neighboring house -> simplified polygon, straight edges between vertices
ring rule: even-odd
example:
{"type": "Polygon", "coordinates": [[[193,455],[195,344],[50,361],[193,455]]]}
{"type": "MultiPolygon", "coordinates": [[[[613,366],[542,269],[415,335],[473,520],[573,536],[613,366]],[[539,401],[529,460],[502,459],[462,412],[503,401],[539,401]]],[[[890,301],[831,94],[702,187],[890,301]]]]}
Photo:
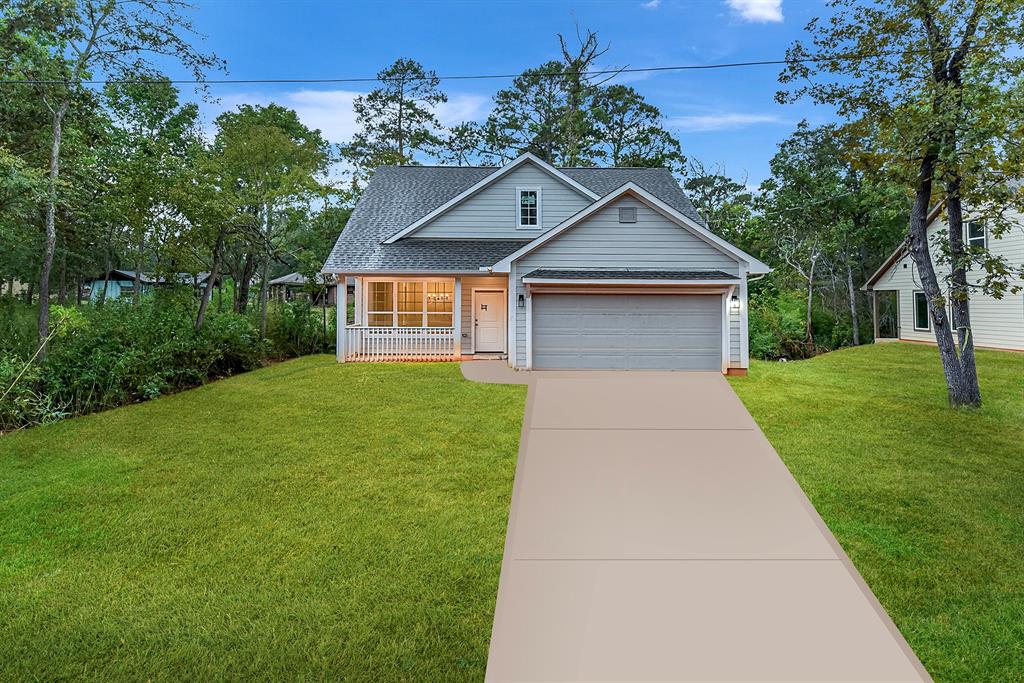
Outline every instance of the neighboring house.
{"type": "MultiPolygon", "coordinates": [[[[121,270],[112,270],[83,284],[91,302],[95,302],[101,299],[105,284],[107,293],[104,300],[110,300],[131,296],[134,289],[135,279],[135,271],[121,270]]],[[[178,273],[172,282],[150,273],[140,273],[139,277],[141,294],[146,294],[150,292],[156,287],[174,283],[198,286],[205,283],[210,273],[202,272],[195,275],[187,273],[178,273]]]]}
{"type": "MultiPolygon", "coordinates": [[[[289,301],[297,299],[309,299],[309,293],[306,289],[307,278],[299,273],[293,272],[271,280],[269,284],[271,298],[275,298],[281,301],[289,301]]],[[[336,301],[336,285],[330,285],[327,290],[327,306],[333,306],[336,301]]],[[[349,277],[347,282],[349,300],[354,296],[355,286],[355,278],[349,277]]],[[[314,305],[323,305],[323,297],[318,293],[313,302],[314,305]]]]}
{"type": "Polygon", "coordinates": [[[712,370],[742,374],[748,366],[747,278],[770,272],[768,266],[711,233],[668,170],[648,168],[556,168],[528,153],[500,168],[402,166],[377,169],[323,268],[323,272],[355,278],[355,324],[339,326],[338,361],[486,357],[507,357],[510,365],[524,369],[586,368],[712,370]]]}
{"type": "MultiPolygon", "coordinates": [[[[876,341],[904,340],[935,343],[932,320],[916,266],[905,245],[897,249],[865,284],[863,289],[871,292],[876,341]]],[[[1024,350],[1024,293],[1007,291],[999,300],[977,289],[971,289],[969,305],[971,326],[975,346],[997,349],[1024,350]]],[[[1018,213],[1010,214],[1012,227],[998,238],[992,236],[983,219],[972,220],[969,213],[965,216],[964,239],[967,244],[987,247],[993,254],[1005,257],[1012,267],[1019,269],[1024,262],[1024,216],[1018,213]]],[[[929,214],[927,232],[932,245],[937,232],[948,230],[946,220],[940,206],[929,214]]],[[[943,288],[950,273],[949,264],[937,264],[935,271],[943,288]]],[[[976,272],[968,272],[968,283],[978,283],[982,275],[976,272]]],[[[1017,278],[1012,283],[1022,287],[1024,282],[1017,278]]],[[[936,247],[932,246],[931,252],[936,253],[936,247]]]]}

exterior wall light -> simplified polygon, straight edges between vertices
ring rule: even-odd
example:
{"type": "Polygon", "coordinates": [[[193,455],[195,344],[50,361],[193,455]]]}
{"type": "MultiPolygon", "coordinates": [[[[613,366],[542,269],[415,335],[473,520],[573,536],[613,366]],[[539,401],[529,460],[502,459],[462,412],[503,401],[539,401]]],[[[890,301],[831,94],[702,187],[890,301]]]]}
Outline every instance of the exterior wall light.
{"type": "Polygon", "coordinates": [[[737,294],[733,294],[730,301],[731,307],[732,312],[738,312],[740,308],[740,299],[737,294]]]}
{"type": "Polygon", "coordinates": [[[525,297],[523,294],[519,294],[517,300],[517,304],[518,308],[525,308],[525,297]]]}

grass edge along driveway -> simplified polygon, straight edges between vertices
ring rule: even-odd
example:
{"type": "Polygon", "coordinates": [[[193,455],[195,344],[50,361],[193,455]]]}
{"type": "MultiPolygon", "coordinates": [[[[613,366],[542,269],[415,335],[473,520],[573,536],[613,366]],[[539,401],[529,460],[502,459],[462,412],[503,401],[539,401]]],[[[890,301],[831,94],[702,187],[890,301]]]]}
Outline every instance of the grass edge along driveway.
{"type": "Polygon", "coordinates": [[[979,350],[978,365],[984,404],[979,411],[952,411],[946,407],[945,386],[936,349],[927,345],[881,344],[842,350],[799,363],[753,363],[749,377],[729,380],[747,407],[930,673],[938,681],[1024,681],[1024,462],[1024,354],[979,350]]]}

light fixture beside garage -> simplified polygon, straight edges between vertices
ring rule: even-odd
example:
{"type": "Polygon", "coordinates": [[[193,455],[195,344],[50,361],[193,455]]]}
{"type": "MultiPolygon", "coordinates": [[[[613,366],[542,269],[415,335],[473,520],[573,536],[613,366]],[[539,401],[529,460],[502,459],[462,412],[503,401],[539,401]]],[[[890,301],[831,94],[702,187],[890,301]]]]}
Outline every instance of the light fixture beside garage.
{"type": "Polygon", "coordinates": [[[517,304],[518,308],[525,308],[525,297],[522,293],[518,295],[517,304]]]}
{"type": "Polygon", "coordinates": [[[740,300],[738,294],[733,294],[730,300],[731,310],[734,312],[738,312],[740,308],[740,300]]]}

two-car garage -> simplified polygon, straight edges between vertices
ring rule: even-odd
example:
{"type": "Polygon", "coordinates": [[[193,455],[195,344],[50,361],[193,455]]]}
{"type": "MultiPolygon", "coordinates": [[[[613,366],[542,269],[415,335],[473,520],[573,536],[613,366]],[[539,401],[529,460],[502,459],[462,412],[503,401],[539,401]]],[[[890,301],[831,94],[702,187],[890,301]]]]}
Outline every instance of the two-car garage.
{"type": "Polygon", "coordinates": [[[719,294],[644,293],[640,294],[552,293],[537,290],[532,297],[532,368],[539,369],[693,370],[720,370],[722,366],[723,296],[719,294]]]}

